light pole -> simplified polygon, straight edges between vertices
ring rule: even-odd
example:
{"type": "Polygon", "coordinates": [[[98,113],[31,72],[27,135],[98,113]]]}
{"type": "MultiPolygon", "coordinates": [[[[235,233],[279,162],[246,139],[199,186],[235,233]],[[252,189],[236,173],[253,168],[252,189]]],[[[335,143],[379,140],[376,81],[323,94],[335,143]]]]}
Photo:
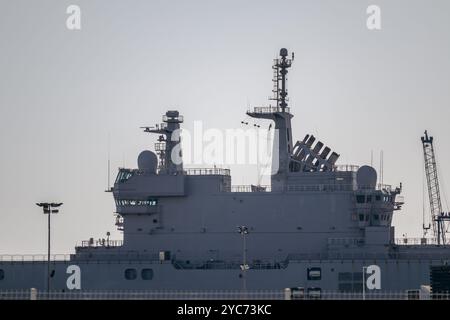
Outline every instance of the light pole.
{"type": "Polygon", "coordinates": [[[249,267],[246,261],[246,250],[247,252],[246,245],[246,236],[249,232],[247,227],[245,226],[238,226],[238,231],[243,237],[243,264],[241,265],[241,269],[243,272],[242,277],[243,275],[243,291],[245,292],[247,288],[246,287],[246,272],[249,268],[249,267]]]}
{"type": "Polygon", "coordinates": [[[363,286],[363,300],[365,300],[365,290],[366,286],[365,275],[367,267],[363,266],[363,276],[362,274],[363,284],[362,282],[363,286]]]}
{"type": "Polygon", "coordinates": [[[48,214],[48,246],[47,277],[47,292],[51,291],[50,290],[50,256],[51,250],[50,252],[51,234],[51,213],[55,214],[59,212],[59,209],[55,209],[59,207],[64,203],[36,203],[36,205],[43,208],[43,212],[44,214],[48,214]]]}

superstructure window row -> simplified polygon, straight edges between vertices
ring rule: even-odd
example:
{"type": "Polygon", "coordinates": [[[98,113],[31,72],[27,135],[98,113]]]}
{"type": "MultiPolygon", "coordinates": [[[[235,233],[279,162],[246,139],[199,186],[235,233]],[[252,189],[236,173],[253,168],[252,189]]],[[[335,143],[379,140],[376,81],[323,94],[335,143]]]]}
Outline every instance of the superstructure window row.
{"type": "MultiPolygon", "coordinates": [[[[372,200],[372,195],[356,195],[356,203],[360,204],[365,203],[371,203],[373,199],[372,200]]],[[[375,197],[375,201],[391,202],[391,196],[386,195],[380,196],[382,195],[376,195],[375,197]]]]}
{"type": "Polygon", "coordinates": [[[157,204],[157,199],[141,200],[135,200],[119,199],[115,199],[116,205],[125,206],[156,206],[157,204]]]}

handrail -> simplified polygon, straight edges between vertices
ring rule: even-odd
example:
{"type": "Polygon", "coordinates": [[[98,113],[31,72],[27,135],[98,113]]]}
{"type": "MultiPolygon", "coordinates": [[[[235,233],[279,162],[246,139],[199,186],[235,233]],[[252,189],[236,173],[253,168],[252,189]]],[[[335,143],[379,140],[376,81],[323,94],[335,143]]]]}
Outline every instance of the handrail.
{"type": "Polygon", "coordinates": [[[92,240],[83,240],[81,243],[81,247],[121,247],[123,244],[123,240],[114,240],[100,239],[96,240],[90,239],[92,240]]]}
{"type": "MultiPolygon", "coordinates": [[[[44,254],[1,254],[0,257],[0,262],[44,262],[48,261],[48,255],[44,254]]],[[[54,254],[50,255],[50,261],[69,261],[70,259],[71,254],[54,254]]]]}
{"type": "MultiPolygon", "coordinates": [[[[351,184],[344,184],[336,183],[334,184],[310,184],[288,185],[274,188],[269,185],[256,186],[254,185],[234,185],[229,188],[225,188],[221,191],[226,192],[243,192],[247,193],[252,192],[321,192],[344,191],[359,191],[363,192],[372,191],[375,189],[358,189],[357,185],[351,184]]],[[[375,190],[384,190],[389,192],[393,189],[387,185],[382,185],[380,184],[376,186],[375,190]]]]}
{"type": "MultiPolygon", "coordinates": [[[[266,106],[264,107],[254,107],[253,111],[250,111],[249,109],[248,113],[271,114],[269,113],[283,112],[281,107],[271,106],[266,106]]],[[[286,106],[285,111],[286,113],[290,113],[290,108],[286,106]]]]}
{"type": "MultiPolygon", "coordinates": [[[[334,184],[310,184],[288,185],[274,188],[269,185],[263,185],[259,186],[255,185],[234,185],[229,188],[225,188],[221,191],[226,192],[292,192],[304,192],[308,191],[312,192],[316,192],[347,191],[353,191],[370,192],[374,190],[384,190],[388,192],[392,192],[392,187],[389,185],[379,184],[373,189],[359,189],[356,185],[352,184],[346,184],[336,183],[334,184]]],[[[401,198],[397,202],[401,202],[404,200],[401,198]]]]}
{"type": "MultiPolygon", "coordinates": [[[[395,244],[403,246],[410,245],[408,246],[427,245],[438,245],[438,242],[436,238],[408,238],[404,237],[406,238],[396,238],[395,240],[395,244]]],[[[447,240],[445,244],[446,245],[450,245],[450,240],[447,240]]],[[[442,242],[441,245],[443,245],[442,242]]]]}
{"type": "Polygon", "coordinates": [[[241,192],[245,193],[252,192],[271,192],[271,186],[267,185],[255,186],[257,185],[235,185],[231,186],[231,191],[229,192],[241,192]]]}
{"type": "Polygon", "coordinates": [[[217,175],[230,176],[230,169],[218,168],[192,168],[188,169],[184,170],[185,175],[217,175]]]}
{"type": "Polygon", "coordinates": [[[355,172],[361,167],[357,165],[347,164],[342,164],[340,165],[335,165],[334,168],[335,171],[351,172],[355,172]]]}

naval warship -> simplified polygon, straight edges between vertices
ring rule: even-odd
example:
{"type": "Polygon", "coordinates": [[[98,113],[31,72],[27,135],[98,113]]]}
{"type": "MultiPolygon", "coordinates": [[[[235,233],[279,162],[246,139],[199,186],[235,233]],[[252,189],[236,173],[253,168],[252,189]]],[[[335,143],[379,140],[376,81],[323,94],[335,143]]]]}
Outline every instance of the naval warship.
{"type": "Polygon", "coordinates": [[[161,124],[143,130],[159,136],[154,152],[146,150],[139,154],[136,168],[119,168],[114,184],[110,189],[116,205],[116,225],[123,233],[123,240],[84,240],[67,259],[40,260],[23,258],[0,261],[0,290],[35,288],[39,290],[65,291],[84,290],[273,290],[288,288],[300,288],[315,293],[323,291],[344,292],[418,290],[431,284],[433,268],[445,267],[450,260],[450,250],[447,245],[425,237],[416,242],[396,241],[392,217],[403,206],[402,189],[377,182],[377,171],[371,166],[337,165],[338,154],[309,134],[299,141],[293,141],[291,126],[292,113],[288,104],[286,76],[294,58],[283,48],[273,64],[275,104],[247,111],[248,117],[270,120],[278,134],[273,144],[275,159],[269,186],[233,186],[229,169],[214,168],[202,169],[187,169],[172,156],[181,141],[177,135],[184,118],[175,110],[167,111],[161,124]]]}

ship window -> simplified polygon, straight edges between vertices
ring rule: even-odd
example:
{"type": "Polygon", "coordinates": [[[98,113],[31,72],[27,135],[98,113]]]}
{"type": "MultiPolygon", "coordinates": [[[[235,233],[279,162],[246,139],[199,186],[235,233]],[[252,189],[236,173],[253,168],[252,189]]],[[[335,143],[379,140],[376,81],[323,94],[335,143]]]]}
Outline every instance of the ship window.
{"type": "Polygon", "coordinates": [[[125,272],[125,278],[128,280],[135,280],[137,277],[137,273],[136,269],[133,269],[129,268],[131,269],[126,269],[125,272]]]}
{"type": "Polygon", "coordinates": [[[374,220],[379,220],[379,215],[377,214],[374,215],[374,220]]]}
{"type": "Polygon", "coordinates": [[[363,289],[363,283],[361,282],[354,282],[353,285],[353,290],[351,291],[356,292],[361,292],[363,289]]]}
{"type": "Polygon", "coordinates": [[[364,214],[359,214],[359,221],[364,221],[364,214]]]}
{"type": "Polygon", "coordinates": [[[352,281],[352,273],[348,272],[340,272],[338,275],[338,280],[341,281],[352,281]]]}
{"type": "Polygon", "coordinates": [[[353,274],[353,279],[356,283],[356,281],[361,282],[362,282],[363,274],[362,272],[356,272],[354,273],[353,274]]]}
{"type": "Polygon", "coordinates": [[[320,299],[321,295],[321,288],[309,288],[308,287],[307,292],[309,299],[320,299]]]}
{"type": "Polygon", "coordinates": [[[369,216],[368,213],[365,217],[366,219],[364,220],[369,221],[369,216]]]}
{"type": "Polygon", "coordinates": [[[375,198],[376,201],[380,201],[381,200],[381,196],[380,195],[376,195],[375,198]]]}
{"type": "Polygon", "coordinates": [[[308,280],[321,280],[321,268],[316,267],[314,268],[308,268],[307,271],[307,276],[308,280]]]}
{"type": "Polygon", "coordinates": [[[356,202],[359,203],[364,203],[365,201],[365,196],[363,195],[357,195],[356,198],[356,202]]]}
{"type": "Polygon", "coordinates": [[[352,285],[352,283],[339,283],[339,286],[338,287],[340,292],[351,292],[353,290],[352,285]]]}
{"type": "Polygon", "coordinates": [[[372,201],[372,196],[370,195],[367,196],[367,201],[368,203],[372,201]]]}
{"type": "Polygon", "coordinates": [[[4,270],[2,269],[0,269],[0,280],[3,280],[4,278],[4,270]]]}
{"type": "Polygon", "coordinates": [[[143,280],[152,280],[153,278],[153,270],[151,269],[146,268],[141,270],[141,276],[143,280]]]}

